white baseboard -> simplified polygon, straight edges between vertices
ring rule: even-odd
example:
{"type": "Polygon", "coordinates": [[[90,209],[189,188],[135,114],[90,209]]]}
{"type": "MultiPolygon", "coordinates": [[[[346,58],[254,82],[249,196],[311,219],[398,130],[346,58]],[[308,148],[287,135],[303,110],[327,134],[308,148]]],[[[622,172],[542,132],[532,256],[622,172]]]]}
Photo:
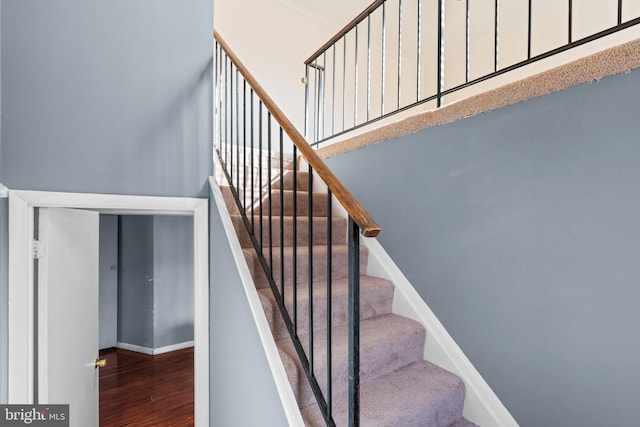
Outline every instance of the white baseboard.
{"type": "Polygon", "coordinates": [[[194,346],[194,340],[167,346],[156,348],[152,348],[125,343],[119,342],[116,344],[116,348],[137,352],[150,355],[157,355],[192,347],[194,346]]]}

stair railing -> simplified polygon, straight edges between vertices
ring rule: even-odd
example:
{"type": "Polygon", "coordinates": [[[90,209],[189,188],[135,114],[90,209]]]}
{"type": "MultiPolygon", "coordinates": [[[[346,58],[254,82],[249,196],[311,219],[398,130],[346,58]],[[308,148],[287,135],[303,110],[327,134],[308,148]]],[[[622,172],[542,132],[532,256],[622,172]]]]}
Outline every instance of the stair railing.
{"type": "Polygon", "coordinates": [[[331,341],[332,311],[331,280],[335,256],[332,252],[332,198],[336,199],[348,214],[348,306],[349,426],[359,426],[359,301],[360,253],[359,232],[368,237],[375,237],[381,229],[354,197],[320,158],[219,35],[215,33],[215,65],[214,70],[216,86],[215,119],[216,127],[215,138],[218,157],[262,267],[313,393],[328,427],[335,425],[332,414],[332,396],[331,341]],[[313,254],[321,250],[327,253],[327,337],[326,344],[327,372],[324,390],[314,370],[315,357],[313,299],[314,277],[319,267],[313,267],[313,254]],[[326,248],[320,249],[313,241],[313,210],[317,208],[320,191],[326,193],[327,234],[326,248]],[[308,342],[303,343],[299,337],[298,295],[299,277],[308,276],[308,342]],[[292,266],[285,266],[285,235],[289,234],[284,223],[286,204],[292,208],[292,266]],[[307,222],[308,257],[305,265],[297,248],[301,235],[298,222],[307,222]],[[306,163],[307,183],[299,183],[297,170],[306,163]],[[285,144],[293,144],[291,159],[285,163],[285,144]],[[288,196],[284,185],[291,175],[293,191],[288,196]],[[306,187],[306,201],[299,195],[297,189],[306,187]],[[314,182],[314,174],[320,178],[321,182],[314,182]]]}
{"type": "Polygon", "coordinates": [[[552,8],[536,0],[517,2],[494,0],[376,0],[305,61],[306,100],[305,105],[305,135],[317,144],[422,104],[433,102],[435,108],[441,107],[446,96],[503,74],[639,24],[640,18],[636,0],[595,0],[587,2],[563,1],[552,8]],[[594,15],[596,24],[585,18],[588,13],[594,15]]]}

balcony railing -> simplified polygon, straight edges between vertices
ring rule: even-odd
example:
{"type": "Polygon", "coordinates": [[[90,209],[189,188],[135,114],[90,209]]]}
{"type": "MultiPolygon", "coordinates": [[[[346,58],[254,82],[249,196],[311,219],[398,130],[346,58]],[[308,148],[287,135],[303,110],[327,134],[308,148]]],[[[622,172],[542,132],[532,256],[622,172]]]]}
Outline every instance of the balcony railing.
{"type": "Polygon", "coordinates": [[[578,2],[573,0],[376,0],[305,61],[306,97],[305,130],[307,138],[316,144],[428,102],[436,109],[444,104],[447,96],[498,76],[631,27],[640,24],[640,0],[595,0],[578,2]]]}

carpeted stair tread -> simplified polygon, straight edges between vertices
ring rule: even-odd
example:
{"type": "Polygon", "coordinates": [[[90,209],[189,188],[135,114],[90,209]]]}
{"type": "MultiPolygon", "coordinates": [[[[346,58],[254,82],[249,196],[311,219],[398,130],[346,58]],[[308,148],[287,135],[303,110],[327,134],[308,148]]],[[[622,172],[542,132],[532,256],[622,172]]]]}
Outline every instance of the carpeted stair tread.
{"type": "MultiPolygon", "coordinates": [[[[348,278],[348,245],[333,245],[331,249],[332,259],[332,276],[333,280],[348,278]]],[[[252,248],[244,248],[243,252],[255,284],[258,289],[268,287],[268,282],[256,251],[252,248]]],[[[312,246],[313,262],[312,277],[314,282],[327,281],[327,245],[312,246]]],[[[297,279],[294,283],[308,283],[309,247],[305,246],[295,247],[297,263],[297,279]]],[[[293,283],[293,257],[294,247],[284,247],[282,251],[284,255],[284,281],[287,286],[293,283]]],[[[273,277],[278,285],[281,280],[281,252],[279,247],[273,249],[273,277]]],[[[366,247],[360,247],[360,271],[365,273],[368,259],[368,251],[366,247]]],[[[270,265],[270,258],[268,248],[264,248],[265,261],[270,265]]]]}
{"type": "MultiPolygon", "coordinates": [[[[373,381],[377,378],[421,360],[423,356],[425,337],[425,330],[420,324],[410,319],[392,314],[362,320],[360,327],[360,380],[362,384],[373,381]]],[[[332,328],[332,349],[331,358],[332,362],[333,394],[337,395],[348,390],[348,326],[344,325],[332,328]]],[[[326,392],[327,354],[326,349],[327,330],[314,332],[314,371],[321,389],[326,392]]],[[[296,363],[298,370],[294,372],[288,372],[289,378],[293,378],[294,390],[300,406],[305,406],[313,402],[314,398],[300,365],[296,363]]],[[[276,342],[279,348],[293,357],[296,353],[292,343],[288,338],[276,342]]],[[[303,347],[308,355],[309,335],[299,335],[303,347]]]]}
{"type": "MultiPolygon", "coordinates": [[[[294,197],[296,204],[296,211],[297,216],[309,215],[309,191],[277,190],[273,189],[270,198],[268,193],[264,194],[261,200],[262,211],[263,215],[267,216],[269,212],[269,203],[271,203],[271,211],[272,215],[280,215],[281,211],[284,215],[293,216],[294,197]],[[284,204],[281,210],[281,192],[284,204]]],[[[327,216],[328,212],[327,204],[328,196],[326,192],[312,192],[312,216],[327,216]]],[[[260,201],[254,203],[253,210],[256,216],[260,213],[260,201]]],[[[251,209],[247,209],[247,215],[251,215],[251,209]]]]}
{"type": "Polygon", "coordinates": [[[471,422],[464,418],[461,418],[455,422],[448,427],[479,427],[479,426],[472,422],[471,422]]]}
{"type": "MultiPolygon", "coordinates": [[[[271,245],[279,247],[281,238],[283,239],[285,246],[292,246],[294,239],[293,232],[294,218],[291,216],[283,216],[284,233],[281,233],[281,229],[280,216],[273,216],[271,232],[272,234],[271,245]]],[[[312,236],[313,244],[318,245],[327,244],[327,236],[328,218],[326,217],[312,217],[312,236]]],[[[347,220],[341,217],[334,216],[331,218],[332,234],[332,244],[345,244],[346,240],[347,220]]],[[[237,214],[231,216],[236,232],[240,241],[241,247],[246,248],[254,247],[252,243],[241,215],[237,214]]],[[[296,241],[298,245],[308,245],[309,227],[309,216],[298,216],[296,219],[296,241]]],[[[256,237],[260,243],[260,231],[261,225],[264,229],[264,233],[262,237],[262,243],[265,247],[269,245],[269,234],[270,234],[268,217],[264,217],[262,223],[259,216],[253,218],[249,215],[248,220],[253,221],[256,237]]]]}
{"type": "MultiPolygon", "coordinates": [[[[360,425],[370,427],[447,427],[451,426],[460,427],[466,424],[455,425],[461,419],[465,392],[463,382],[455,375],[427,361],[419,361],[404,368],[387,374],[371,382],[361,384],[360,395],[360,425]]],[[[348,396],[344,393],[333,398],[333,416],[338,427],[347,426],[348,408],[348,396]]],[[[306,426],[317,427],[325,426],[323,419],[315,402],[301,410],[306,426]]]]}
{"type": "MultiPolygon", "coordinates": [[[[382,278],[364,275],[360,277],[360,309],[361,319],[366,319],[391,313],[394,286],[391,282],[382,278]]],[[[345,325],[348,321],[348,279],[340,279],[331,282],[332,306],[332,327],[345,325]]],[[[313,323],[315,331],[327,328],[327,281],[313,283],[313,323]]],[[[276,340],[287,338],[288,333],[281,316],[270,288],[263,288],[258,291],[263,301],[268,300],[272,306],[264,310],[273,334],[276,340]]],[[[300,284],[297,288],[297,334],[307,334],[309,329],[308,303],[309,299],[308,284],[300,284]]],[[[292,318],[293,316],[293,287],[285,287],[285,304],[292,318]]]]}

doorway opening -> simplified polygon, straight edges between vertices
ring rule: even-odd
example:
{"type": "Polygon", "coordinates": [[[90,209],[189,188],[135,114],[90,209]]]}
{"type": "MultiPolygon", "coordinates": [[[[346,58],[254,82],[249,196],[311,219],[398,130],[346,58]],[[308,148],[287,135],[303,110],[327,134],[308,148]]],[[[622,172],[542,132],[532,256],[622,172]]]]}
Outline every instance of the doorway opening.
{"type": "Polygon", "coordinates": [[[99,369],[99,413],[100,427],[119,427],[123,425],[161,425],[192,426],[194,401],[193,384],[194,305],[193,262],[193,220],[192,216],[166,215],[113,215],[101,214],[99,240],[99,359],[106,365],[99,369]]]}
{"type": "Polygon", "coordinates": [[[103,214],[126,215],[185,215],[193,218],[193,290],[194,302],[193,347],[194,373],[193,377],[195,426],[207,426],[209,418],[209,397],[208,288],[208,199],[104,195],[23,191],[11,191],[9,202],[9,356],[9,403],[34,403],[34,389],[40,380],[34,367],[36,350],[35,321],[39,306],[34,303],[34,253],[39,249],[33,244],[34,213],[37,208],[66,208],[90,210],[103,214]]]}

